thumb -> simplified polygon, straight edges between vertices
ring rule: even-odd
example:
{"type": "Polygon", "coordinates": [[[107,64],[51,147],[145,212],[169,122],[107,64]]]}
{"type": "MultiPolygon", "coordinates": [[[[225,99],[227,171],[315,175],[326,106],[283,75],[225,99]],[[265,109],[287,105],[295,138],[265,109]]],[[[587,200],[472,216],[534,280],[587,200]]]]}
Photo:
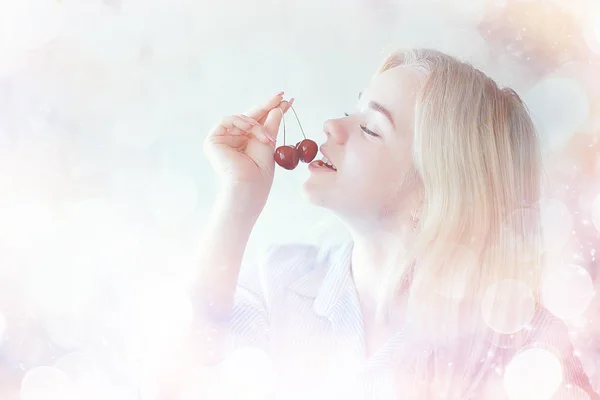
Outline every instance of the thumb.
{"type": "Polygon", "coordinates": [[[264,125],[264,129],[275,139],[277,138],[282,120],[285,128],[284,115],[290,108],[294,101],[293,97],[289,102],[285,100],[281,102],[279,106],[274,108],[270,110],[266,118],[264,125]]]}

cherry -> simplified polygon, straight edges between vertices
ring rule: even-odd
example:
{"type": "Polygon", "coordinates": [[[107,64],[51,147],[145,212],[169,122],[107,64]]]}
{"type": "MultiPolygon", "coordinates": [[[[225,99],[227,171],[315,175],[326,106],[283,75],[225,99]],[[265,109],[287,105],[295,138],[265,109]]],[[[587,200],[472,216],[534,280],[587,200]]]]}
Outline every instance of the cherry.
{"type": "Polygon", "coordinates": [[[318,147],[316,143],[309,139],[305,139],[300,142],[296,144],[296,148],[298,151],[300,160],[305,163],[309,163],[315,158],[318,151],[318,147]]]}
{"type": "Polygon", "coordinates": [[[296,168],[299,162],[299,153],[296,148],[290,145],[285,145],[277,148],[275,152],[275,160],[277,164],[284,168],[288,170],[292,170],[296,168]]]}
{"type": "Polygon", "coordinates": [[[318,151],[318,146],[313,140],[307,139],[305,135],[298,117],[294,109],[290,103],[290,106],[295,115],[303,135],[304,139],[295,146],[285,145],[286,131],[285,118],[282,118],[284,131],[284,145],[276,148],[274,156],[276,163],[287,170],[291,170],[295,169],[300,161],[307,163],[311,162],[315,158],[318,151]]]}

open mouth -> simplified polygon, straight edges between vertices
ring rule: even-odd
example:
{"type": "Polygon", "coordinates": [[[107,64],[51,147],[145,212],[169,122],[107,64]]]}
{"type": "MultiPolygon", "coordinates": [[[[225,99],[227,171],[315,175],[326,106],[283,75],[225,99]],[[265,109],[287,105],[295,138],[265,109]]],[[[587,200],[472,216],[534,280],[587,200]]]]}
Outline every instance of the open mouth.
{"type": "Polygon", "coordinates": [[[325,157],[324,157],[320,160],[316,160],[316,164],[322,167],[326,167],[334,171],[337,171],[337,168],[325,157]]]}

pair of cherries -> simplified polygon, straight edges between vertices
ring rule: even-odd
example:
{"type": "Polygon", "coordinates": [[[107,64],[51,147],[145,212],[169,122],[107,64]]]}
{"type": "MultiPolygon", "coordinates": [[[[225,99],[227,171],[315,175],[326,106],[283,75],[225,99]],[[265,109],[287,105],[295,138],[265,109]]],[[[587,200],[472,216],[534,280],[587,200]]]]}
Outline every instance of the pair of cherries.
{"type": "Polygon", "coordinates": [[[277,147],[274,157],[277,164],[288,170],[292,170],[296,168],[300,161],[306,163],[310,163],[316,156],[318,149],[317,144],[313,141],[309,139],[304,139],[295,146],[285,145],[277,147]]]}
{"type": "Polygon", "coordinates": [[[305,135],[298,117],[293,107],[290,105],[291,108],[295,115],[303,135],[305,138],[294,146],[290,145],[285,145],[286,129],[284,116],[282,117],[284,132],[284,145],[277,147],[275,151],[274,158],[277,164],[283,168],[288,170],[292,170],[296,168],[300,161],[306,163],[310,163],[315,158],[318,151],[318,146],[313,140],[307,139],[305,135]]]}

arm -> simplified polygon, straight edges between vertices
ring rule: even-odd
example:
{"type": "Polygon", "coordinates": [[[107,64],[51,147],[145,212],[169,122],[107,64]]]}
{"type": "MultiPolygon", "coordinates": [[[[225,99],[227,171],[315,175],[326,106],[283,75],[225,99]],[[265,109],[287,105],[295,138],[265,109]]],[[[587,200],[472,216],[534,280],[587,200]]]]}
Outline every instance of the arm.
{"type": "Polygon", "coordinates": [[[262,207],[252,203],[250,189],[227,189],[220,192],[211,212],[201,245],[200,264],[190,295],[194,309],[194,319],[191,329],[183,340],[176,344],[174,352],[164,364],[164,371],[160,371],[157,384],[159,388],[158,398],[167,400],[178,397],[183,386],[190,382],[198,382],[198,368],[218,364],[236,344],[251,344],[255,346],[266,346],[267,338],[268,320],[264,297],[260,286],[253,284],[258,274],[257,268],[246,268],[245,278],[240,277],[243,255],[251,233],[262,207]]]}
{"type": "Polygon", "coordinates": [[[191,289],[190,296],[194,309],[194,320],[191,328],[186,337],[176,344],[173,354],[164,365],[164,370],[159,373],[157,385],[159,394],[157,398],[166,400],[179,397],[182,389],[191,382],[198,382],[202,377],[197,374],[200,368],[217,364],[224,359],[231,350],[240,345],[249,345],[265,348],[268,342],[268,316],[265,298],[260,284],[258,264],[253,263],[242,269],[242,258],[252,230],[262,207],[254,208],[250,200],[246,201],[245,196],[251,194],[242,190],[226,190],[220,192],[210,215],[204,238],[201,244],[200,264],[195,282],[191,289]]]}
{"type": "Polygon", "coordinates": [[[204,363],[213,364],[223,358],[229,339],[229,330],[234,329],[236,333],[250,335],[250,326],[264,326],[264,302],[260,293],[253,287],[245,287],[238,282],[244,253],[253,228],[263,207],[263,202],[254,203],[252,199],[259,197],[249,188],[236,187],[222,190],[219,194],[213,210],[210,215],[202,245],[199,269],[193,290],[192,297],[195,308],[196,339],[206,343],[202,346],[205,350],[201,356],[204,363]]]}
{"type": "MultiPolygon", "coordinates": [[[[266,203],[273,182],[275,165],[274,154],[279,126],[284,114],[291,105],[293,99],[283,105],[282,92],[244,114],[225,116],[209,133],[204,142],[204,151],[220,179],[222,187],[209,218],[202,242],[198,273],[191,289],[191,299],[196,313],[190,334],[178,344],[177,354],[165,368],[189,371],[195,366],[217,363],[224,357],[231,342],[229,334],[261,337],[262,328],[266,323],[264,302],[261,295],[243,287],[238,281],[243,255],[254,225],[266,203]]],[[[175,374],[174,383],[167,382],[166,386],[180,386],[181,378],[171,371],[170,377],[175,374]]],[[[166,398],[180,397],[174,393],[166,398]]]]}

